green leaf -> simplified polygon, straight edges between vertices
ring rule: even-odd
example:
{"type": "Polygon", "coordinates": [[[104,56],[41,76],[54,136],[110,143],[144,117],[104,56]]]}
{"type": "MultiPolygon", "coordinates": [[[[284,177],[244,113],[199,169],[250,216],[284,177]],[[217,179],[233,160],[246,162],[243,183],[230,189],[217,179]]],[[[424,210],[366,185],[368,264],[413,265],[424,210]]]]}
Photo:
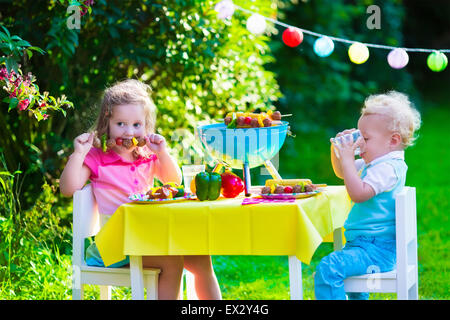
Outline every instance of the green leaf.
{"type": "Polygon", "coordinates": [[[17,73],[18,71],[18,67],[17,62],[11,57],[7,57],[5,61],[7,71],[10,72],[12,70],[13,70],[17,73]]]}
{"type": "Polygon", "coordinates": [[[28,50],[33,50],[38,52],[42,54],[45,54],[45,51],[42,49],[38,47],[34,46],[31,46],[26,49],[28,50]]]}
{"type": "Polygon", "coordinates": [[[13,177],[13,173],[12,175],[9,171],[2,171],[1,170],[0,175],[6,175],[12,177],[13,177]]]}
{"type": "Polygon", "coordinates": [[[10,38],[12,40],[16,40],[21,41],[22,40],[19,36],[15,35],[10,38]]]}
{"type": "Polygon", "coordinates": [[[16,47],[18,46],[25,47],[29,47],[31,46],[29,42],[25,40],[19,40],[21,41],[16,41],[15,43],[16,47]]]}
{"type": "Polygon", "coordinates": [[[19,102],[19,100],[15,97],[14,97],[10,99],[9,105],[8,112],[13,109],[16,108],[19,102]]]}
{"type": "Polygon", "coordinates": [[[33,112],[37,120],[38,121],[44,120],[43,119],[43,117],[40,111],[34,111],[33,109],[33,112]]]}
{"type": "Polygon", "coordinates": [[[11,37],[10,33],[9,32],[6,27],[5,27],[2,25],[0,25],[3,29],[4,30],[6,35],[7,35],[8,39],[12,38],[11,37]]]}

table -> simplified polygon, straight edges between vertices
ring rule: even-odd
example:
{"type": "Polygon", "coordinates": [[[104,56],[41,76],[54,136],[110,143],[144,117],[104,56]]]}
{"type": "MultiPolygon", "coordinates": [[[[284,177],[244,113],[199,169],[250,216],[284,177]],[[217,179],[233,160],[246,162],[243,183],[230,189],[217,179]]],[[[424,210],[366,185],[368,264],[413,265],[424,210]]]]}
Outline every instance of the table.
{"type": "Polygon", "coordinates": [[[301,262],[309,264],[316,249],[324,240],[329,240],[334,230],[342,227],[352,205],[344,186],[328,186],[319,194],[313,197],[302,199],[291,202],[242,205],[243,197],[230,199],[220,198],[214,201],[189,201],[161,204],[140,204],[132,203],[121,205],[96,236],[96,244],[106,266],[124,259],[126,255],[130,255],[130,268],[133,299],[143,299],[142,256],[152,255],[289,255],[289,265],[291,293],[291,299],[302,299],[301,278],[301,262]]]}

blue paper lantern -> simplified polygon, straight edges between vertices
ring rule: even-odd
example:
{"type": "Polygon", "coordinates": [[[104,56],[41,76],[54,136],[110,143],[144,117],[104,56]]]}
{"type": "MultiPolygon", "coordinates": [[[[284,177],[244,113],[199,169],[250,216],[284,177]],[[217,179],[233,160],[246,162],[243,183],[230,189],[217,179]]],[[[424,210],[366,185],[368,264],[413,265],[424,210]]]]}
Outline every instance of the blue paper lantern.
{"type": "Polygon", "coordinates": [[[324,36],[317,39],[314,44],[314,51],[318,56],[322,57],[326,57],[330,55],[334,50],[334,42],[328,37],[324,36]]]}

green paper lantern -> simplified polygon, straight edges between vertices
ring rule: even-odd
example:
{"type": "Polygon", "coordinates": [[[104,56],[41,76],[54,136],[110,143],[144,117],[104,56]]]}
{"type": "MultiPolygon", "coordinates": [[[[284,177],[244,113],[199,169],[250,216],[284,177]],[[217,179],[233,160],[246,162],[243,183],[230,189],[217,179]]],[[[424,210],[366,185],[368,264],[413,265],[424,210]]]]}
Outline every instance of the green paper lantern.
{"type": "Polygon", "coordinates": [[[446,55],[441,52],[435,51],[437,52],[433,52],[428,56],[427,60],[427,64],[430,69],[435,72],[439,72],[444,70],[447,66],[448,62],[446,55]]]}

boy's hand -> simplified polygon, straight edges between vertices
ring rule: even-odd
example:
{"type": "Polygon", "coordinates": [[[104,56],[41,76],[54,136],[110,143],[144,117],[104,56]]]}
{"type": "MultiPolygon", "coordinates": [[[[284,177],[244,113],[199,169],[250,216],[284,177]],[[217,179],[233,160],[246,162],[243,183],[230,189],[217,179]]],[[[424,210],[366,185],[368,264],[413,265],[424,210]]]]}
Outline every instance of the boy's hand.
{"type": "MultiPolygon", "coordinates": [[[[337,151],[339,155],[340,161],[342,163],[350,160],[354,161],[355,158],[354,153],[356,148],[358,147],[359,139],[354,143],[353,141],[347,140],[343,140],[343,143],[339,145],[341,146],[335,145],[333,146],[337,151]]],[[[336,138],[340,137],[347,134],[351,133],[357,129],[353,128],[352,129],[348,129],[338,133],[336,136],[336,138]]]]}
{"type": "Polygon", "coordinates": [[[74,153],[77,153],[83,155],[81,156],[86,156],[87,152],[88,153],[92,146],[95,133],[93,132],[91,133],[84,133],[80,135],[74,139],[74,153]]]}
{"type": "Polygon", "coordinates": [[[153,152],[157,154],[158,154],[165,151],[167,145],[166,141],[164,137],[158,134],[157,134],[152,133],[145,137],[147,142],[147,147],[153,152]]]}
{"type": "Polygon", "coordinates": [[[354,161],[355,157],[354,153],[357,146],[356,143],[354,143],[350,141],[344,141],[340,146],[334,145],[338,152],[341,160],[341,163],[344,163],[350,160],[354,161]]]}

